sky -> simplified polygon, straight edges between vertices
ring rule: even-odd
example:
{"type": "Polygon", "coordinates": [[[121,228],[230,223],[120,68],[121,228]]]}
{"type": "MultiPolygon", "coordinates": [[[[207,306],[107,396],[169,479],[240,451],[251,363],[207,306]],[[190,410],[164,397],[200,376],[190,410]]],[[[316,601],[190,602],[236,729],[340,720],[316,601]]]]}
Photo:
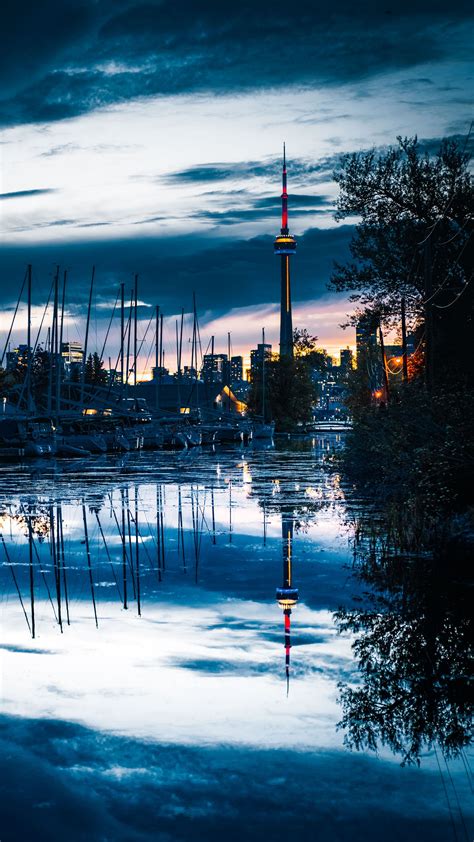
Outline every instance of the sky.
{"type": "MultiPolygon", "coordinates": [[[[0,118],[2,130],[0,210],[3,246],[0,268],[0,341],[5,340],[27,263],[33,263],[35,328],[39,324],[56,264],[68,272],[66,335],[73,340],[82,338],[92,264],[96,267],[91,344],[101,348],[120,282],[131,288],[133,273],[139,273],[141,373],[152,345],[153,327],[145,331],[155,304],[164,310],[168,362],[173,358],[175,320],[182,307],[189,313],[195,291],[204,348],[214,332],[217,351],[225,351],[230,331],[233,352],[248,355],[265,326],[267,339],[278,346],[279,270],[271,242],[279,230],[281,149],[287,141],[290,226],[299,244],[292,268],[294,324],[308,329],[331,354],[354,342],[353,331],[340,328],[353,304],[327,289],[334,260],[345,261],[355,219],[336,223],[333,217],[337,188],[331,176],[343,153],[390,145],[400,136],[417,135],[433,150],[441,136],[466,137],[472,115],[472,5],[466,2],[377,3],[371,0],[357,4],[300,2],[295,9],[277,0],[230,4],[208,0],[197,5],[186,0],[139,3],[131,0],[71,0],[67,4],[46,0],[40,4],[25,2],[20,20],[15,4],[8,2],[3,17],[0,118]]],[[[116,329],[112,328],[108,350],[113,359],[117,350],[116,329]]],[[[22,305],[17,325],[24,325],[25,313],[22,305]]],[[[186,317],[185,342],[190,331],[190,316],[186,317]]]]}

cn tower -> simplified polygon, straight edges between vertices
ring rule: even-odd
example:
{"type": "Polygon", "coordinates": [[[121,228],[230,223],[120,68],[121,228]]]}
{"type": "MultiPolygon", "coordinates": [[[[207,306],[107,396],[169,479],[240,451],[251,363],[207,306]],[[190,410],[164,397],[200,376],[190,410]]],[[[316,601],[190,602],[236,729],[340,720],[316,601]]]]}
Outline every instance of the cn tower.
{"type": "Polygon", "coordinates": [[[282,203],[282,222],[280,234],[276,238],[274,242],[274,253],[280,256],[281,266],[281,299],[280,322],[280,358],[293,358],[293,338],[291,292],[290,269],[290,259],[296,250],[296,239],[289,233],[288,222],[288,204],[286,158],[286,152],[284,143],[283,150],[282,191],[281,197],[282,203]]]}

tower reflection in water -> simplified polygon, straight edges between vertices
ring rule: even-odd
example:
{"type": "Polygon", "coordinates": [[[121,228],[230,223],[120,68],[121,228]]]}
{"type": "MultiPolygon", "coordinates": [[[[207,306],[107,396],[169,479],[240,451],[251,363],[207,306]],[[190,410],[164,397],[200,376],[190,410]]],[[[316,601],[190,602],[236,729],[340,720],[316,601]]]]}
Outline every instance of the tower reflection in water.
{"type": "Polygon", "coordinates": [[[293,586],[292,577],[292,552],[293,530],[293,522],[292,518],[282,515],[282,539],[283,561],[283,586],[276,588],[276,599],[278,604],[283,611],[284,619],[285,673],[286,671],[287,696],[289,692],[290,664],[291,634],[291,619],[292,608],[297,604],[299,597],[299,590],[293,586]]]}

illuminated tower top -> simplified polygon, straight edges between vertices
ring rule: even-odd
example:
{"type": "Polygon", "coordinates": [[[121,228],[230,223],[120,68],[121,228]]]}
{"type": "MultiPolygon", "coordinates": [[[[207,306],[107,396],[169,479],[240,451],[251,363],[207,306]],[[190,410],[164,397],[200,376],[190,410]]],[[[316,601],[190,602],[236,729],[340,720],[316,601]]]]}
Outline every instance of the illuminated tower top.
{"type": "Polygon", "coordinates": [[[274,253],[278,255],[291,255],[295,253],[296,249],[296,239],[289,233],[288,220],[288,204],[287,181],[286,156],[286,152],[285,143],[283,146],[282,190],[281,198],[282,204],[282,215],[280,235],[277,236],[274,242],[274,253]]]}
{"type": "Polygon", "coordinates": [[[276,599],[279,606],[283,609],[284,621],[285,668],[287,683],[287,696],[289,691],[290,661],[291,637],[290,639],[291,625],[290,617],[292,608],[297,604],[299,596],[299,592],[297,588],[293,587],[292,580],[292,553],[293,521],[283,517],[282,522],[283,556],[283,586],[276,589],[276,599]]]}

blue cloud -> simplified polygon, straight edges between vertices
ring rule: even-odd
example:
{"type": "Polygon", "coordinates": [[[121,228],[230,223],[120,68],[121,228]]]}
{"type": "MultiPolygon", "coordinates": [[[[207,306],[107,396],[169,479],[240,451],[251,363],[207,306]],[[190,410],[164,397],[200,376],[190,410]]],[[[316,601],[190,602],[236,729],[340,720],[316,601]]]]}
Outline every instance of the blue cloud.
{"type": "Polygon", "coordinates": [[[58,192],[55,188],[40,188],[36,189],[32,189],[10,192],[0,193],[0,200],[4,200],[22,198],[30,197],[38,195],[48,194],[58,192]]]}
{"type": "Polygon", "coordinates": [[[340,751],[300,752],[221,746],[213,747],[159,744],[101,733],[67,722],[4,717],[0,720],[2,811],[2,841],[11,842],[23,839],[38,842],[83,842],[112,839],[116,842],[195,842],[205,838],[208,842],[280,840],[290,831],[294,839],[318,838],[343,842],[360,838],[369,842],[429,839],[433,842],[444,842],[450,835],[449,815],[442,798],[433,799],[433,792],[439,792],[439,780],[431,771],[401,768],[396,764],[340,751]]]}

